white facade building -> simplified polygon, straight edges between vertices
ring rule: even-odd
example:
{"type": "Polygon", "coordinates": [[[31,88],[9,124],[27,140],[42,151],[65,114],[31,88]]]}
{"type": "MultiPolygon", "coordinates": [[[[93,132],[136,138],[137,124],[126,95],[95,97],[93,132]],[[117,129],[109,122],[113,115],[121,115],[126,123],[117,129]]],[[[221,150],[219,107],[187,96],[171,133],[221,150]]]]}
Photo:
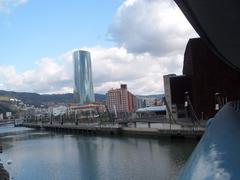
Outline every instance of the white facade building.
{"type": "MultiPolygon", "coordinates": [[[[170,109],[170,111],[175,119],[177,118],[176,109],[176,105],[173,105],[172,102],[171,92],[170,79],[171,77],[175,77],[177,75],[175,74],[167,74],[169,75],[164,75],[163,78],[164,82],[164,86],[165,98],[168,105],[170,109]]],[[[165,117],[169,118],[169,114],[168,113],[170,112],[166,112],[166,114],[167,116],[165,117]]]]}

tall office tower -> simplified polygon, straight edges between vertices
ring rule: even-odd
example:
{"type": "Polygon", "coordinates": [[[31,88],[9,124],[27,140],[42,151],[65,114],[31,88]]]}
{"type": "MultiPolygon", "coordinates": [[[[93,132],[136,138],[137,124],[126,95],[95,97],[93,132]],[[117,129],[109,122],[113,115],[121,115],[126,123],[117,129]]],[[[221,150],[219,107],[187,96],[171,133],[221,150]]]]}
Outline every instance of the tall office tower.
{"type": "Polygon", "coordinates": [[[80,104],[81,105],[85,104],[86,103],[95,102],[95,100],[93,88],[92,76],[91,61],[90,52],[81,50],[80,50],[73,52],[74,68],[74,98],[75,102],[80,104]]]}

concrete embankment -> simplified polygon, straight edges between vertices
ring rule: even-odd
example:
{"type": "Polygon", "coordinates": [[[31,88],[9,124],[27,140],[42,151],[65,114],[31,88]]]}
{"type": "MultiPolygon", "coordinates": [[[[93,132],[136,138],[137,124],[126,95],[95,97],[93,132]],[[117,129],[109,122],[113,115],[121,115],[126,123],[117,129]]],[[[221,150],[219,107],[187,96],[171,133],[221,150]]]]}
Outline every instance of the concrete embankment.
{"type": "Polygon", "coordinates": [[[184,128],[180,129],[167,129],[149,128],[137,127],[139,128],[131,127],[126,127],[110,126],[106,126],[84,125],[70,125],[64,124],[66,125],[56,124],[40,124],[28,123],[24,123],[20,126],[38,129],[44,129],[48,131],[60,132],[65,133],[83,134],[96,135],[124,135],[129,136],[160,137],[170,137],[189,138],[193,138],[200,139],[204,132],[204,130],[202,129],[195,129],[191,128],[185,129],[184,128]]]}
{"type": "Polygon", "coordinates": [[[123,135],[141,136],[159,137],[165,137],[182,138],[193,138],[200,139],[204,132],[204,130],[188,130],[170,129],[165,129],[147,128],[122,128],[121,130],[123,135]]]}

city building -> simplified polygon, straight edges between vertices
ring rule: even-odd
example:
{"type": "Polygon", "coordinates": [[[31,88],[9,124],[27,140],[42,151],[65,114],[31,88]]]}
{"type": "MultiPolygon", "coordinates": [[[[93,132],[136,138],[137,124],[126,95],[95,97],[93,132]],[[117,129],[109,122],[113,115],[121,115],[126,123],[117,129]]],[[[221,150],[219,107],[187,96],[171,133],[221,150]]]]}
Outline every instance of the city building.
{"type": "MultiPolygon", "coordinates": [[[[170,80],[172,77],[176,77],[176,74],[167,74],[169,75],[165,75],[163,76],[164,86],[165,98],[171,112],[175,119],[177,117],[176,108],[176,107],[173,103],[172,105],[172,100],[171,85],[170,80]]],[[[167,111],[166,115],[167,115],[166,117],[168,118],[169,116],[169,112],[167,111]]]]}
{"type": "Polygon", "coordinates": [[[127,86],[126,84],[121,84],[121,87],[118,89],[112,89],[108,91],[106,95],[107,105],[108,108],[111,113],[129,112],[133,112],[136,108],[135,102],[136,104],[136,98],[132,93],[128,91],[127,86]]]}
{"type": "Polygon", "coordinates": [[[185,51],[184,58],[183,75],[179,76],[172,75],[164,76],[165,95],[167,102],[171,108],[170,109],[175,118],[179,118],[184,117],[190,115],[185,111],[186,93],[187,93],[192,105],[194,113],[198,119],[207,119],[214,116],[216,112],[215,105],[220,102],[217,101],[216,94],[218,94],[221,103],[223,104],[229,101],[240,99],[240,72],[226,64],[208,47],[202,39],[198,38],[194,38],[189,40],[185,51]]]}
{"type": "Polygon", "coordinates": [[[89,111],[97,113],[102,113],[106,112],[106,108],[104,104],[98,103],[89,103],[84,105],[70,104],[69,107],[69,111],[72,112],[76,112],[80,113],[85,111],[89,111]]]}
{"type": "Polygon", "coordinates": [[[67,111],[67,106],[62,105],[58,106],[52,107],[47,109],[50,110],[51,114],[53,114],[55,116],[62,115],[66,113],[67,111]]]}
{"type": "Polygon", "coordinates": [[[161,115],[165,117],[166,115],[166,106],[164,105],[160,106],[158,106],[146,107],[137,109],[136,112],[138,116],[139,117],[146,118],[150,118],[154,116],[156,117],[156,115],[161,116],[161,115]]]}
{"type": "Polygon", "coordinates": [[[6,118],[9,119],[12,117],[12,112],[6,112],[6,118]]]}
{"type": "Polygon", "coordinates": [[[92,74],[91,61],[90,52],[81,50],[78,50],[73,53],[74,69],[74,97],[75,103],[82,105],[86,103],[95,102],[94,92],[93,89],[92,74]]]}
{"type": "Polygon", "coordinates": [[[164,95],[160,95],[162,94],[158,95],[152,95],[146,96],[140,95],[136,96],[136,104],[137,109],[142,108],[155,106],[159,106],[163,105],[162,99],[164,95]]]}

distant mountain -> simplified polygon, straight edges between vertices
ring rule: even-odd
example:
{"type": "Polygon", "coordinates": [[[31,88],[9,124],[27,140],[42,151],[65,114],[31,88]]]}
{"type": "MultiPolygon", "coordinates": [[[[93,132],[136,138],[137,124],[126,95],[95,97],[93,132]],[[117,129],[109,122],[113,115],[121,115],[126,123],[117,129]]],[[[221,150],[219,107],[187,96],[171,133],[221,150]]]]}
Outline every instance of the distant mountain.
{"type": "MultiPolygon", "coordinates": [[[[73,101],[73,93],[59,94],[44,94],[42,95],[37,93],[21,92],[8,91],[0,90],[0,96],[6,96],[12,98],[16,98],[23,101],[26,104],[34,105],[35,106],[39,106],[43,104],[45,105],[53,103],[72,103],[73,101]]],[[[151,98],[160,99],[165,95],[163,94],[158,94],[154,95],[137,95],[137,97],[142,98],[151,98]]],[[[103,94],[95,94],[96,103],[97,102],[102,102],[106,101],[106,96],[103,94]]],[[[0,109],[5,109],[8,107],[4,105],[3,106],[1,102],[0,105],[1,103],[0,109]]]]}
{"type": "MultiPolygon", "coordinates": [[[[72,93],[60,94],[45,94],[41,95],[37,93],[20,92],[8,91],[0,90],[0,96],[7,96],[12,98],[16,98],[23,101],[26,104],[34,105],[36,106],[40,106],[41,104],[58,103],[72,103],[73,101],[73,95],[72,93]]],[[[101,102],[105,101],[106,98],[104,94],[95,94],[96,103],[97,102],[101,102]]]]}
{"type": "Polygon", "coordinates": [[[137,95],[138,98],[150,98],[161,99],[166,95],[162,94],[156,94],[154,95],[137,95]]]}

